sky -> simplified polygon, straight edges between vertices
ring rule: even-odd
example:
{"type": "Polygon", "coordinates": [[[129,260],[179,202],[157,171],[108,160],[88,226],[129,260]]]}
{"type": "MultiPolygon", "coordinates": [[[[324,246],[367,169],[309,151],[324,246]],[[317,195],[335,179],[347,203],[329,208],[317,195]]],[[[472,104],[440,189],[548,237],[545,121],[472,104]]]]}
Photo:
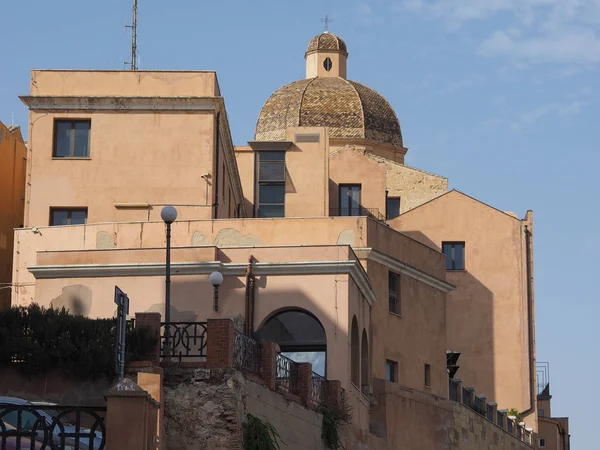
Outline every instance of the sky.
{"type": "MultiPolygon", "coordinates": [[[[217,70],[235,144],[242,145],[251,139],[260,108],[274,90],[304,76],[304,52],[309,39],[323,30],[322,17],[328,13],[333,20],[329,29],[348,42],[348,77],[374,88],[388,99],[400,119],[405,144],[409,149],[405,163],[449,178],[451,187],[522,217],[529,208],[534,211],[534,231],[537,358],[549,362],[554,416],[570,416],[573,449],[595,446],[595,397],[589,392],[600,369],[599,330],[600,304],[594,279],[598,273],[599,227],[600,107],[600,0],[352,0],[256,1],[139,0],[138,43],[141,70],[217,70]]],[[[79,0],[0,0],[0,40],[3,44],[0,60],[0,122],[27,126],[27,110],[17,97],[28,93],[30,68],[122,69],[130,54],[130,0],[83,1],[79,0]]]]}

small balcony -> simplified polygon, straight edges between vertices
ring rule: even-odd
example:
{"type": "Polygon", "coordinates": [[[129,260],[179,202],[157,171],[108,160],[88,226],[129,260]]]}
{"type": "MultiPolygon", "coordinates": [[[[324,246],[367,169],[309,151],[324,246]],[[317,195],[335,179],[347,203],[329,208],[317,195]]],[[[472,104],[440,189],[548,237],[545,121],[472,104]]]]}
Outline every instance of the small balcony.
{"type": "Polygon", "coordinates": [[[380,221],[385,221],[386,219],[384,215],[380,212],[378,208],[365,208],[361,206],[355,206],[357,207],[345,208],[330,208],[329,213],[329,217],[346,217],[350,216],[361,217],[368,217],[380,221]]]}

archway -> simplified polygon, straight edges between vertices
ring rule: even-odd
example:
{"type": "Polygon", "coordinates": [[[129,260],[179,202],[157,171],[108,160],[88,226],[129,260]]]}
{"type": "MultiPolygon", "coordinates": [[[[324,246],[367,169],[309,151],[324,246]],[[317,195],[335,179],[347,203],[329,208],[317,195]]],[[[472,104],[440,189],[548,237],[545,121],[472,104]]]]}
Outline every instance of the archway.
{"type": "Polygon", "coordinates": [[[317,318],[306,310],[293,309],[278,312],[269,317],[257,332],[257,337],[260,341],[277,343],[280,347],[282,354],[297,362],[311,362],[314,372],[326,376],[326,362],[327,358],[326,351],[327,343],[325,329],[317,318]]]}
{"type": "Polygon", "coordinates": [[[369,351],[367,334],[365,329],[363,329],[361,341],[361,388],[364,393],[370,384],[369,379],[369,351]]]}
{"type": "Polygon", "coordinates": [[[358,323],[355,315],[352,320],[351,333],[351,380],[353,384],[357,387],[359,387],[360,381],[359,376],[360,378],[359,354],[360,350],[359,343],[359,334],[358,323]]]}

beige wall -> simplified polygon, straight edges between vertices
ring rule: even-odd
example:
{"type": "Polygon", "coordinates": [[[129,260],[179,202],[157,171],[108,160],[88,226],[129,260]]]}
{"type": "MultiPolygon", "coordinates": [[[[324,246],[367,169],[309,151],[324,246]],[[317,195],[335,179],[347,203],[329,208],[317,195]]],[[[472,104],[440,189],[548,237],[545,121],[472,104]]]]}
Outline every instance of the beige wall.
{"type": "Polygon", "coordinates": [[[100,97],[105,96],[146,97],[150,94],[159,97],[211,97],[220,96],[216,73],[196,71],[189,72],[169,71],[112,71],[60,70],[31,70],[31,95],[38,96],[85,96],[100,97]]]}
{"type": "Polygon", "coordinates": [[[28,171],[30,186],[27,195],[26,226],[48,226],[51,207],[88,207],[88,223],[111,221],[158,220],[163,204],[178,204],[179,219],[210,218],[215,216],[213,204],[218,205],[217,218],[237,217],[237,203],[242,197],[226,114],[219,95],[216,74],[211,72],[150,72],[32,71],[31,96],[23,99],[31,107],[29,137],[31,156],[28,171]],[[53,158],[54,120],[67,118],[91,120],[89,159],[53,158]],[[160,106],[159,101],[169,102],[172,96],[184,102],[183,106],[160,106]],[[65,100],[61,96],[79,97],[79,103],[65,100]],[[110,98],[109,102],[102,103],[98,98],[110,98]],[[218,158],[215,148],[218,139],[218,158]],[[218,127],[215,118],[220,118],[218,127]]]}
{"type": "Polygon", "coordinates": [[[570,441],[568,423],[568,418],[557,418],[539,417],[539,438],[543,438],[546,439],[546,446],[542,450],[570,450],[570,441]]]}
{"type": "MultiPolygon", "coordinates": [[[[453,191],[391,221],[390,226],[438,249],[443,241],[465,241],[465,271],[448,271],[446,279],[457,287],[448,297],[447,308],[447,325],[448,349],[461,352],[457,377],[463,379],[465,386],[474,386],[478,392],[487,395],[489,401],[496,401],[500,408],[515,408],[523,412],[530,407],[530,354],[528,344],[529,333],[526,276],[525,240],[523,222],[477,201],[457,191],[453,191]]],[[[528,423],[536,420],[534,414],[528,418],[528,423]]]]}
{"type": "Polygon", "coordinates": [[[254,206],[255,184],[255,152],[248,146],[235,146],[235,154],[241,181],[244,199],[244,205],[247,217],[254,217],[254,206]]]}
{"type": "Polygon", "coordinates": [[[327,51],[312,52],[306,56],[306,78],[325,77],[337,77],[346,78],[347,74],[347,56],[336,51],[326,52],[327,51]],[[330,71],[325,70],[324,61],[325,63],[326,58],[331,58],[332,66],[330,71]]]}
{"type": "Polygon", "coordinates": [[[337,215],[336,212],[340,207],[340,186],[344,184],[357,184],[361,185],[361,206],[368,210],[373,210],[374,215],[379,218],[384,219],[386,210],[385,187],[385,165],[371,159],[367,158],[352,150],[346,148],[331,154],[329,175],[330,181],[330,203],[333,215],[337,215]]]}
{"type": "Polygon", "coordinates": [[[14,235],[13,229],[23,227],[25,194],[25,178],[27,159],[27,150],[22,138],[20,130],[16,129],[11,132],[8,127],[0,122],[0,309],[10,306],[12,274],[13,249],[14,235]]]}

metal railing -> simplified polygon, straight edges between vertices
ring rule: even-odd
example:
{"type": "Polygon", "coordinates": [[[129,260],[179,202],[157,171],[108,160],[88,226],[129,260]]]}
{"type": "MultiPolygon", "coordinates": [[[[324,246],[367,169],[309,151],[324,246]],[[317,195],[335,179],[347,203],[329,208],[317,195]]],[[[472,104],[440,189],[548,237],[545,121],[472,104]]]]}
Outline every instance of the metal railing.
{"type": "Polygon", "coordinates": [[[167,325],[163,322],[161,325],[161,352],[160,356],[163,358],[177,358],[181,361],[182,358],[205,358],[207,346],[207,322],[171,322],[168,328],[169,334],[168,344],[166,337],[167,325]]]}
{"type": "Polygon", "coordinates": [[[496,424],[503,428],[505,414],[501,411],[498,410],[497,413],[497,419],[496,424]]]}
{"type": "Polygon", "coordinates": [[[260,374],[261,360],[261,346],[258,342],[236,330],[234,332],[233,355],[233,362],[234,366],[242,371],[251,372],[256,374],[260,374]]]}
{"type": "Polygon", "coordinates": [[[386,217],[380,212],[378,208],[365,208],[361,206],[360,207],[346,208],[330,208],[329,213],[330,217],[366,216],[380,221],[385,221],[386,217]]]}
{"type": "Polygon", "coordinates": [[[473,409],[473,397],[472,393],[473,391],[469,389],[463,387],[462,403],[468,407],[472,409],[473,409]]]}
{"type": "Polygon", "coordinates": [[[494,420],[494,408],[492,405],[488,404],[487,407],[487,417],[488,421],[492,422],[493,424],[494,420]]]}
{"type": "Polygon", "coordinates": [[[58,406],[50,405],[20,405],[0,403],[0,449],[21,450],[47,449],[104,450],[106,444],[105,407],[58,406]]]}
{"type": "Polygon", "coordinates": [[[280,354],[276,355],[276,388],[284,392],[295,394],[297,393],[298,385],[298,365],[292,360],[280,354]]]}
{"type": "Polygon", "coordinates": [[[476,395],[473,400],[473,407],[472,409],[479,414],[483,416],[486,416],[486,411],[484,408],[484,400],[480,397],[476,395]]]}
{"type": "Polygon", "coordinates": [[[314,405],[318,406],[325,405],[327,401],[327,380],[322,376],[312,371],[312,395],[311,399],[314,405]]]}

